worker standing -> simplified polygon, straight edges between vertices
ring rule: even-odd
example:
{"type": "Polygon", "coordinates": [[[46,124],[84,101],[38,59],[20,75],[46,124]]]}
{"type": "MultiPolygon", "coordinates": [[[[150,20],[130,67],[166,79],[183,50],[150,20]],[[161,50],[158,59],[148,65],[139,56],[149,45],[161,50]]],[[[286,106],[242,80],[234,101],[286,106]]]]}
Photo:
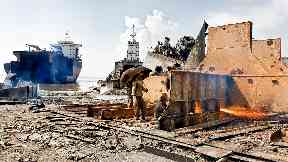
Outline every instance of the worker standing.
{"type": "Polygon", "coordinates": [[[141,119],[144,120],[145,120],[145,103],[143,99],[143,92],[141,91],[148,92],[148,89],[143,86],[143,81],[144,77],[143,74],[141,74],[137,76],[135,80],[132,84],[132,93],[134,104],[135,109],[136,107],[136,112],[135,117],[136,115],[136,120],[139,120],[140,112],[141,114],[141,119]]]}

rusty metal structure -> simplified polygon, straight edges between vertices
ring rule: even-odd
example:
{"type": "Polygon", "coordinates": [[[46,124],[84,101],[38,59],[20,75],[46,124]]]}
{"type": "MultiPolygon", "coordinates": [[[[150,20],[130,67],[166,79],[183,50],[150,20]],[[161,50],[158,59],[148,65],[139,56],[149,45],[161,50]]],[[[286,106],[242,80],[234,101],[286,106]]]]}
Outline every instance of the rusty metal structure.
{"type": "Polygon", "coordinates": [[[169,94],[170,98],[169,105],[169,114],[167,120],[163,120],[166,124],[169,129],[173,129],[192,125],[201,123],[205,121],[214,120],[218,120],[217,117],[220,111],[220,107],[224,107],[229,104],[229,91],[233,85],[233,81],[231,77],[227,75],[205,74],[197,72],[183,71],[172,71],[169,78],[170,82],[170,87],[169,94]]]}

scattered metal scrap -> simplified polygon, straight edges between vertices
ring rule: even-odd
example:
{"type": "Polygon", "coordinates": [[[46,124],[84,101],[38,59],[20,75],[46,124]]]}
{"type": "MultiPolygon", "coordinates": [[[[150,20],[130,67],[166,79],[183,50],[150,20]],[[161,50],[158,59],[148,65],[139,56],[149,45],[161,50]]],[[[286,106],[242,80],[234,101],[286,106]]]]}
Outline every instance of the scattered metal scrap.
{"type": "MultiPolygon", "coordinates": [[[[119,103],[102,103],[98,104],[91,104],[81,105],[77,104],[71,105],[62,105],[62,108],[64,108],[64,110],[72,112],[79,114],[87,115],[89,117],[94,117],[98,119],[108,120],[117,119],[124,119],[133,118],[134,116],[134,110],[133,108],[129,108],[128,109],[127,104],[119,103]]],[[[146,114],[150,116],[153,114],[146,114]]]]}

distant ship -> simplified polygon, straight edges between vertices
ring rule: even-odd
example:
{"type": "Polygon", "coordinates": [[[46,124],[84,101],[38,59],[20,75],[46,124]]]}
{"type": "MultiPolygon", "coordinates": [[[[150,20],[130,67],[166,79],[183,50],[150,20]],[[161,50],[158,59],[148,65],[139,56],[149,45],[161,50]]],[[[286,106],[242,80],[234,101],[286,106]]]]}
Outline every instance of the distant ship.
{"type": "MultiPolygon", "coordinates": [[[[13,54],[17,57],[17,61],[13,61],[4,64],[4,68],[7,74],[5,82],[10,84],[10,86],[14,87],[21,82],[28,82],[46,84],[52,84],[56,83],[58,84],[71,83],[75,83],[80,73],[82,66],[82,60],[79,53],[79,48],[83,46],[80,44],[76,44],[72,41],[67,38],[65,40],[59,41],[55,44],[51,44],[50,50],[42,49],[36,45],[26,44],[29,50],[19,51],[13,51],[13,54]]],[[[68,36],[67,32],[65,36],[68,36]]]]}

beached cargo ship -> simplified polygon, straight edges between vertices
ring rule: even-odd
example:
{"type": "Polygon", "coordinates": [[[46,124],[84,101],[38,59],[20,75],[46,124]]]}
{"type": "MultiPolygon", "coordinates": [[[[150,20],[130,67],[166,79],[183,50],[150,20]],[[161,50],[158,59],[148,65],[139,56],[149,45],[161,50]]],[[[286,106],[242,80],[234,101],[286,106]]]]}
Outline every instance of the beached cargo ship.
{"type": "Polygon", "coordinates": [[[26,44],[29,50],[19,51],[13,51],[13,54],[17,57],[17,61],[13,61],[4,64],[4,68],[7,74],[5,82],[10,84],[10,86],[14,87],[21,82],[44,83],[55,83],[59,84],[70,83],[75,83],[80,73],[82,66],[82,60],[79,53],[79,48],[83,46],[80,44],[76,44],[70,40],[65,40],[63,41],[59,41],[55,44],[51,44],[51,48],[49,50],[38,48],[40,47],[36,45],[26,44]]]}

